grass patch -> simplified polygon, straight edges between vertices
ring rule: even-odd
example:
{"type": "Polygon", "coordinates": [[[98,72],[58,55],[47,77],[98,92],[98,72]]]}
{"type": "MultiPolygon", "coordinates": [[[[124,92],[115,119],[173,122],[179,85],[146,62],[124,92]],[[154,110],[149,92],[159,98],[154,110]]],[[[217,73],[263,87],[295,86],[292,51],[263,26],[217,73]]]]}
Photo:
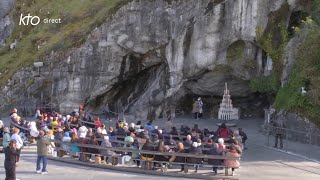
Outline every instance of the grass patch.
{"type": "Polygon", "coordinates": [[[131,1],[125,0],[66,0],[16,0],[16,8],[12,13],[13,18],[14,16],[15,29],[7,41],[7,46],[0,50],[0,71],[2,74],[0,77],[0,86],[4,85],[11,76],[20,68],[31,65],[34,61],[44,61],[44,56],[53,51],[59,52],[58,54],[63,55],[70,47],[77,47],[83,43],[86,37],[94,28],[99,26],[106,21],[109,16],[117,11],[117,9],[131,1]],[[61,24],[47,24],[41,23],[36,26],[18,26],[20,15],[21,13],[39,16],[42,20],[45,18],[61,18],[61,24]],[[9,45],[17,38],[19,42],[15,49],[10,50],[9,45]]]}

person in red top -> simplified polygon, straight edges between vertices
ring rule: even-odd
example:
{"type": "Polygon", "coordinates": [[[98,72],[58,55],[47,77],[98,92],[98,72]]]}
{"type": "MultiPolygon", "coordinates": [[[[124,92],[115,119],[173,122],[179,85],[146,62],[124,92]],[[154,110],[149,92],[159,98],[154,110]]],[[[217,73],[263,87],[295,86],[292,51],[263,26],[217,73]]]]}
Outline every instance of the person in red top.
{"type": "Polygon", "coordinates": [[[222,123],[220,127],[218,128],[217,133],[219,138],[226,138],[226,139],[230,138],[231,134],[230,130],[226,127],[225,123],[222,123]]]}
{"type": "Polygon", "coordinates": [[[100,127],[101,129],[102,125],[99,117],[94,121],[95,127],[95,128],[99,128],[100,127]]]}

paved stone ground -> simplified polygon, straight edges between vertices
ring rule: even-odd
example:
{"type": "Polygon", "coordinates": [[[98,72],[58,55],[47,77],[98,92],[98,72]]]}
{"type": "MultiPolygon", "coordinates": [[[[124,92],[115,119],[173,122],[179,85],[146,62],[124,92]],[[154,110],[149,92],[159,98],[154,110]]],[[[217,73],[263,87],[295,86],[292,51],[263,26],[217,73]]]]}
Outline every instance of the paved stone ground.
{"type": "MultiPolygon", "coordinates": [[[[64,163],[49,160],[47,170],[50,172],[46,175],[36,174],[35,171],[36,165],[36,161],[35,146],[31,147],[27,147],[22,150],[21,162],[20,160],[19,165],[16,170],[17,172],[17,178],[24,180],[44,180],[42,179],[51,180],[55,180],[60,179],[67,180],[71,179],[82,180],[89,180],[112,179],[116,179],[121,180],[133,178],[159,180],[164,178],[160,176],[153,176],[122,172],[96,168],[87,167],[83,166],[64,163]]],[[[5,173],[3,163],[1,163],[0,168],[0,180],[5,180],[5,173]]],[[[4,162],[4,154],[0,154],[0,162],[4,162]]],[[[177,178],[167,178],[170,179],[179,179],[177,178]]]]}
{"type": "MultiPolygon", "coordinates": [[[[262,122],[262,120],[252,119],[245,119],[237,122],[238,127],[242,127],[247,132],[248,138],[248,150],[245,151],[241,161],[241,169],[236,170],[236,174],[240,179],[249,180],[262,180],[266,179],[279,180],[288,179],[293,180],[297,179],[315,180],[320,179],[320,164],[300,157],[288,154],[288,153],[271,148],[266,148],[266,136],[258,133],[259,126],[262,122]]],[[[131,177],[146,179],[175,179],[173,178],[143,175],[130,173],[126,173],[108,170],[92,168],[50,161],[48,169],[50,171],[48,175],[39,175],[33,173],[35,169],[35,153],[31,150],[25,149],[23,150],[22,161],[17,170],[18,174],[18,178],[25,179],[43,179],[44,176],[48,179],[57,179],[61,178],[66,179],[71,179],[76,178],[77,180],[86,179],[109,179],[113,178],[124,179],[133,178],[131,177]]],[[[172,121],[179,127],[182,124],[187,124],[192,127],[195,122],[202,128],[206,127],[210,129],[216,129],[218,121],[213,120],[203,119],[196,121],[190,118],[179,118],[172,121]]],[[[320,152],[318,147],[297,143],[290,143],[290,147],[287,148],[295,149],[297,153],[300,150],[304,152],[309,151],[310,157],[316,157],[320,158],[317,153],[320,152]]],[[[3,165],[1,163],[0,172],[0,179],[4,179],[3,175],[4,171],[3,165]]],[[[156,121],[153,123],[160,126],[163,125],[163,121],[156,121]]],[[[0,154],[0,162],[3,162],[3,154],[0,154]]]]}

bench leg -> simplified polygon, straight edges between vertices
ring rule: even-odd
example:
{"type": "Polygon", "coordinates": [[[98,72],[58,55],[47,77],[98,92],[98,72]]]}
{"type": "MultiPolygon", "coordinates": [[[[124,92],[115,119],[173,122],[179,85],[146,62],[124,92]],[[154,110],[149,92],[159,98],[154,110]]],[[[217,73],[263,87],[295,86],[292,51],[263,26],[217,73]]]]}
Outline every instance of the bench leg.
{"type": "Polygon", "coordinates": [[[144,162],[146,163],[146,169],[148,170],[152,170],[153,166],[152,168],[153,162],[149,161],[144,162]]]}
{"type": "Polygon", "coordinates": [[[189,166],[188,165],[184,165],[184,173],[188,173],[188,170],[189,166]]]}
{"type": "Polygon", "coordinates": [[[229,168],[226,167],[225,170],[225,176],[228,176],[229,175],[228,170],[229,168]]]}
{"type": "Polygon", "coordinates": [[[112,165],[115,166],[118,164],[118,157],[112,157],[112,165]]]}

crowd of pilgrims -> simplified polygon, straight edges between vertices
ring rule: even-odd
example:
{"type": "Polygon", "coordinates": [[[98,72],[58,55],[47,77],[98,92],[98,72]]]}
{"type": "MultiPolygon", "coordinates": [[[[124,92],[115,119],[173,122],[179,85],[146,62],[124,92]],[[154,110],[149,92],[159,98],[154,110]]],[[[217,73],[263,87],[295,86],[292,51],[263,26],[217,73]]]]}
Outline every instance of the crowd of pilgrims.
{"type": "MultiPolygon", "coordinates": [[[[32,123],[24,120],[19,116],[17,110],[14,108],[10,115],[12,123],[29,129],[20,128],[20,132],[14,131],[15,136],[20,136],[23,141],[27,141],[27,137],[32,136],[38,132],[33,132],[41,129],[45,131],[47,138],[54,140],[65,142],[94,145],[104,147],[122,147],[134,150],[144,150],[162,152],[169,152],[188,153],[196,155],[223,155],[227,157],[231,157],[240,158],[243,150],[246,149],[245,144],[247,136],[241,128],[233,131],[223,123],[214,131],[207,128],[201,130],[196,123],[192,128],[185,125],[181,125],[180,129],[174,126],[170,118],[165,122],[163,127],[154,126],[150,120],[146,125],[140,122],[127,124],[124,119],[118,119],[114,127],[106,127],[99,118],[93,116],[80,107],[79,112],[75,112],[70,115],[63,115],[56,112],[43,112],[37,110],[34,117],[37,119],[35,125],[37,127],[32,128],[32,123]]],[[[49,153],[53,153],[57,147],[74,157],[81,152],[88,153],[89,158],[84,158],[80,156],[79,160],[84,161],[93,161],[90,157],[90,153],[95,154],[101,154],[102,163],[108,163],[109,157],[119,155],[120,152],[104,149],[81,147],[74,145],[68,145],[52,142],[48,149],[49,153]]],[[[136,152],[128,153],[139,168],[141,164],[139,158],[150,158],[156,161],[164,161],[166,165],[171,162],[176,162],[180,163],[181,171],[184,171],[184,162],[194,164],[196,173],[200,165],[204,163],[204,159],[200,158],[160,155],[145,154],[136,152]]],[[[239,168],[240,165],[239,160],[232,159],[228,160],[214,159],[208,159],[207,164],[212,165],[215,174],[221,165],[232,169],[232,176],[235,168],[239,168]]],[[[6,128],[2,125],[1,129],[3,136],[10,133],[7,126],[6,128]]],[[[163,166],[159,162],[158,165],[163,166]]]]}

